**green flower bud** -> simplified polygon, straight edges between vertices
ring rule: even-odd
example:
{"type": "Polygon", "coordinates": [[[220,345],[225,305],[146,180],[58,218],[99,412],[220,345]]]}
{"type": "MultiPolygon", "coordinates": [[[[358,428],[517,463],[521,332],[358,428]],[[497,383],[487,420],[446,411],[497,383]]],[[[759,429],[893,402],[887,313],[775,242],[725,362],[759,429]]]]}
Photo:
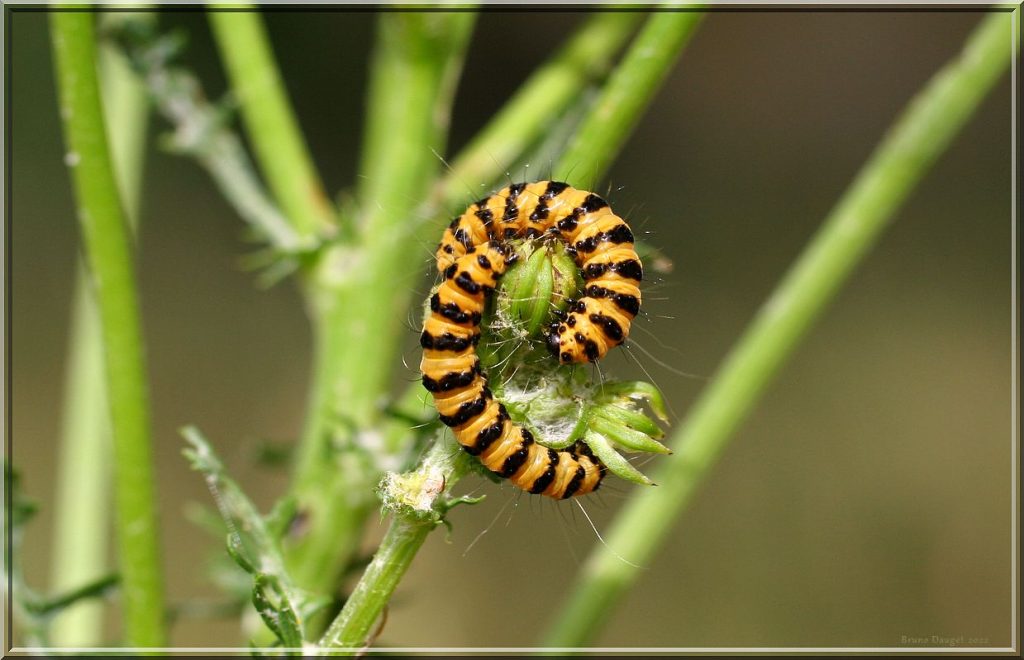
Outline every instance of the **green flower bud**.
{"type": "Polygon", "coordinates": [[[582,295],[583,281],[574,260],[566,254],[563,245],[534,240],[522,243],[517,249],[519,260],[509,268],[500,281],[492,319],[478,348],[492,391],[506,407],[514,422],[526,425],[540,444],[556,450],[567,449],[581,439],[612,473],[626,480],[645,485],[652,483],[619,452],[672,453],[657,440],[665,435],[662,429],[643,407],[644,403],[658,420],[667,421],[661,393],[652,384],[636,381],[590,383],[586,371],[575,366],[560,366],[537,340],[542,338],[553,317],[552,311],[567,309],[568,301],[582,295]]]}
{"type": "Polygon", "coordinates": [[[568,300],[577,296],[582,288],[582,280],[573,259],[566,255],[562,244],[550,245],[531,241],[523,244],[519,249],[520,258],[503,276],[499,289],[497,303],[497,314],[527,337],[537,339],[551,320],[553,310],[565,310],[568,300]]]}

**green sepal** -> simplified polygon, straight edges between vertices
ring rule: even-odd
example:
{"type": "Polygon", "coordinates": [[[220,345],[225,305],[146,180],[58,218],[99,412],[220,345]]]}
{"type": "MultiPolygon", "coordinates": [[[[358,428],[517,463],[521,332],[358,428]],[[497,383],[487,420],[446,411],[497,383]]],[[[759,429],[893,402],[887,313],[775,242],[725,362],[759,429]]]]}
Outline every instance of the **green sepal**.
{"type": "Polygon", "coordinates": [[[473,505],[478,504],[486,499],[486,495],[472,496],[465,495],[457,497],[444,499],[437,507],[444,513],[446,513],[456,506],[461,505],[473,505]]]}
{"type": "Polygon", "coordinates": [[[653,438],[660,438],[664,436],[664,431],[647,416],[641,412],[619,405],[607,405],[595,407],[595,414],[605,418],[615,424],[633,429],[653,438]]]}
{"type": "Polygon", "coordinates": [[[594,454],[611,472],[622,479],[643,485],[653,485],[653,482],[635,468],[624,457],[620,455],[602,435],[593,431],[588,431],[584,439],[594,454]]]}
{"type": "Polygon", "coordinates": [[[602,395],[621,396],[636,400],[646,400],[651,409],[660,420],[667,423],[668,418],[661,392],[653,384],[641,381],[621,381],[623,382],[606,383],[602,388],[602,395]]]}
{"type": "MultiPolygon", "coordinates": [[[[546,259],[542,259],[542,267],[538,270],[533,296],[524,299],[529,302],[529,316],[525,317],[527,334],[530,338],[539,336],[541,329],[546,325],[550,315],[554,289],[553,265],[546,259]]],[[[533,256],[540,254],[545,257],[544,252],[539,250],[533,256]]]]}
{"type": "Polygon", "coordinates": [[[554,288],[555,294],[552,300],[555,309],[565,310],[569,300],[577,298],[584,289],[584,283],[580,271],[573,258],[565,254],[565,246],[559,242],[552,258],[552,271],[554,278],[554,288]]]}
{"type": "Polygon", "coordinates": [[[590,420],[590,427],[593,431],[602,435],[614,443],[632,451],[667,454],[672,452],[661,443],[644,433],[616,423],[601,415],[597,415],[590,420]]]}
{"type": "Polygon", "coordinates": [[[486,495],[481,495],[475,497],[466,495],[452,498],[444,498],[438,503],[437,508],[441,516],[439,522],[445,527],[446,531],[445,543],[450,543],[453,530],[453,526],[447,517],[447,513],[456,506],[461,505],[473,505],[478,504],[486,499],[486,495]]]}

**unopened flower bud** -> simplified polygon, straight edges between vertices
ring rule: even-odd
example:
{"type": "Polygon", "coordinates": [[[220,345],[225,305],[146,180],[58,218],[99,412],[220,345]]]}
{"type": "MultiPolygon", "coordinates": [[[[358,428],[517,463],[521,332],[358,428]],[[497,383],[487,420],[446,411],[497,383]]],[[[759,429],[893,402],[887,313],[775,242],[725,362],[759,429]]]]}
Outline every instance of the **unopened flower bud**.
{"type": "Polygon", "coordinates": [[[528,243],[521,248],[519,260],[511,266],[502,279],[498,297],[498,316],[506,318],[514,325],[519,326],[525,335],[532,338],[540,336],[541,330],[549,324],[553,313],[565,310],[569,300],[577,296],[582,287],[582,282],[577,268],[572,258],[566,255],[562,245],[540,245],[528,243]]]}

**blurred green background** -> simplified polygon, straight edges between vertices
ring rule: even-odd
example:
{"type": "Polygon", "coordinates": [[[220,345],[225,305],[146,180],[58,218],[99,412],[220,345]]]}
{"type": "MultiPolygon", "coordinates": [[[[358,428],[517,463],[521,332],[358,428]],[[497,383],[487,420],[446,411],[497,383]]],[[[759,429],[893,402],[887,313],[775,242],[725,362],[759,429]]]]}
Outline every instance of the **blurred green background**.
{"type": "MultiPolygon", "coordinates": [[[[900,646],[903,637],[964,636],[989,647],[1011,644],[1011,86],[1005,75],[796,354],[734,441],[657,559],[647,567],[596,643],[613,646],[900,646]]],[[[622,377],[650,375],[665,392],[678,422],[738,335],[908,100],[959,48],[982,14],[970,11],[798,11],[716,11],[708,16],[607,179],[612,205],[676,263],[673,272],[655,277],[644,291],[648,316],[636,325],[633,357],[612,355],[601,370],[622,377]]],[[[218,597],[203,568],[224,546],[185,518],[190,503],[211,504],[202,479],[187,467],[177,429],[190,422],[203,429],[253,498],[266,509],[284,489],[287,473],[254,463],[262,442],[288,442],[299,433],[308,379],[309,329],[293,282],[260,291],[239,260],[256,247],[243,242],[243,225],[195,163],[151,146],[146,166],[139,262],[153,402],[164,554],[172,601],[218,597]]],[[[78,239],[57,116],[45,13],[15,10],[9,17],[8,95],[10,118],[12,454],[29,493],[43,504],[21,556],[32,585],[46,585],[67,328],[78,239]]],[[[482,481],[466,480],[459,487],[489,495],[483,505],[456,509],[452,537],[434,533],[395,596],[380,645],[435,646],[530,646],[555,610],[597,535],[573,502],[557,505],[482,481]]],[[[289,91],[320,170],[333,191],[354,181],[373,14],[326,10],[265,15],[289,91]]],[[[456,102],[450,154],[463,144],[581,20],[583,13],[501,12],[481,16],[456,102]]],[[[189,32],[186,60],[216,99],[226,86],[203,15],[175,10],[160,20],[189,32]]],[[[181,619],[172,630],[175,646],[244,646],[234,621],[181,619]]],[[[633,487],[620,481],[581,502],[600,532],[633,487]]],[[[409,311],[404,361],[394,363],[396,388],[418,377],[417,310],[409,311]]],[[[424,234],[422,255],[408,282],[425,294],[432,279],[429,254],[439,237],[424,234]]],[[[544,179],[549,163],[537,162],[512,180],[544,179]]],[[[167,125],[156,119],[150,145],[167,125]]]]}

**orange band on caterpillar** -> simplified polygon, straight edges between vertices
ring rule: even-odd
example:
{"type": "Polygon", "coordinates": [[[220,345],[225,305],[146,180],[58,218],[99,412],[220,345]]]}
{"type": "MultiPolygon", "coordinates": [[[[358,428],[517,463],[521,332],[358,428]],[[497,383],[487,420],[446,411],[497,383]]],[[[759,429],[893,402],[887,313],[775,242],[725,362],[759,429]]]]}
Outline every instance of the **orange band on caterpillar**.
{"type": "Polygon", "coordinates": [[[475,348],[480,336],[480,323],[487,298],[515,256],[505,241],[550,235],[563,241],[587,284],[583,296],[569,304],[567,312],[549,326],[546,345],[562,364],[596,361],[627,338],[633,317],[640,311],[642,267],[629,226],[598,196],[560,182],[542,181],[512,185],[472,205],[446,229],[436,254],[437,268],[445,279],[430,299],[430,310],[421,335],[423,384],[432,394],[442,422],[452,428],[456,439],[467,452],[477,456],[488,469],[528,492],[562,499],[595,491],[607,470],[583,441],[566,450],[556,451],[537,444],[528,430],[512,422],[504,406],[493,398],[475,348]]]}

